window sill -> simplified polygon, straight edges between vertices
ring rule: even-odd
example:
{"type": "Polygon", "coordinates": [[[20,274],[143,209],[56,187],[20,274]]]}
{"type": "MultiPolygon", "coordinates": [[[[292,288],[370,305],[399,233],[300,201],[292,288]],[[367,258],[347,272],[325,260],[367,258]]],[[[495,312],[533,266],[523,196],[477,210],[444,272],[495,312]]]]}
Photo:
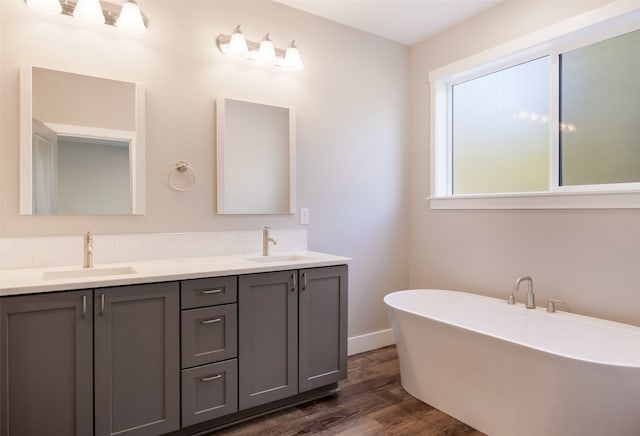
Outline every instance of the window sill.
{"type": "Polygon", "coordinates": [[[484,194],[441,196],[428,197],[430,210],[507,210],[530,209],[633,209],[640,208],[640,190],[622,192],[618,191],[586,192],[545,192],[523,193],[493,194],[484,194]]]}

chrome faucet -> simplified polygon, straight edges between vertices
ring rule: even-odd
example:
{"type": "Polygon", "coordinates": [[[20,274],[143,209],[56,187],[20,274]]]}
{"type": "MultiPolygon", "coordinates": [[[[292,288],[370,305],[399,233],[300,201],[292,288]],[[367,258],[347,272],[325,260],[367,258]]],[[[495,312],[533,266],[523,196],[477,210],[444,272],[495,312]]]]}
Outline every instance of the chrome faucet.
{"type": "Polygon", "coordinates": [[[84,259],[83,268],[93,268],[93,238],[88,230],[83,238],[84,242],[84,259]]]}
{"type": "Polygon", "coordinates": [[[275,245],[277,245],[277,242],[273,238],[269,236],[269,233],[270,227],[266,226],[263,229],[263,246],[262,255],[265,256],[269,256],[269,243],[271,242],[275,245]]]}
{"type": "Polygon", "coordinates": [[[508,299],[508,304],[515,304],[515,297],[514,295],[519,289],[520,284],[526,280],[529,284],[528,289],[526,297],[526,303],[525,307],[531,309],[536,309],[535,302],[535,295],[533,289],[533,283],[531,277],[527,276],[519,277],[515,281],[513,290],[508,299]]]}

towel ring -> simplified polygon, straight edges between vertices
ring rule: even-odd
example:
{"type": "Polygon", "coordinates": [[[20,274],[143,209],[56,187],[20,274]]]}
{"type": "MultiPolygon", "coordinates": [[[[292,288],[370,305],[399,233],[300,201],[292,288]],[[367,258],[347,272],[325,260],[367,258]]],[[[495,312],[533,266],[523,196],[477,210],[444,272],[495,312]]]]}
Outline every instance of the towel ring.
{"type": "Polygon", "coordinates": [[[192,188],[196,181],[196,174],[194,170],[187,162],[183,161],[178,161],[175,165],[169,172],[168,177],[168,181],[170,185],[174,190],[179,191],[186,191],[192,188]],[[174,174],[179,173],[185,173],[189,172],[190,171],[192,175],[191,182],[184,186],[178,186],[174,183],[173,178],[174,174]]]}

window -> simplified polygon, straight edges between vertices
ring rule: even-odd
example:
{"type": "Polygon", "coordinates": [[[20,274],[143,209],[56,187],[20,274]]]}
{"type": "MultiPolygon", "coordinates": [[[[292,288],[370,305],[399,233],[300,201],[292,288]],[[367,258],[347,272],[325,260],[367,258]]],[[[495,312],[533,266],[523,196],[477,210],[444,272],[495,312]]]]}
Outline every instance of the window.
{"type": "Polygon", "coordinates": [[[549,184],[549,137],[548,133],[549,83],[549,65],[548,56],[508,68],[452,86],[452,140],[453,162],[453,194],[466,194],[506,192],[526,192],[546,190],[549,184]]]}
{"type": "Polygon", "coordinates": [[[626,34],[564,53],[560,55],[560,185],[579,185],[640,182],[640,29],[626,34]]]}
{"type": "MultiPolygon", "coordinates": [[[[505,53],[501,56],[489,56],[485,53],[430,73],[432,102],[432,208],[560,208],[591,207],[640,208],[640,77],[637,73],[640,69],[640,11],[631,9],[620,14],[620,5],[600,8],[588,16],[594,24],[586,28],[577,20],[549,29],[550,38],[540,40],[538,35],[492,51],[505,53]],[[611,19],[613,8],[623,17],[611,19]],[[514,51],[512,46],[520,44],[521,48],[514,51]]],[[[582,23],[590,21],[581,15],[582,23]]]]}

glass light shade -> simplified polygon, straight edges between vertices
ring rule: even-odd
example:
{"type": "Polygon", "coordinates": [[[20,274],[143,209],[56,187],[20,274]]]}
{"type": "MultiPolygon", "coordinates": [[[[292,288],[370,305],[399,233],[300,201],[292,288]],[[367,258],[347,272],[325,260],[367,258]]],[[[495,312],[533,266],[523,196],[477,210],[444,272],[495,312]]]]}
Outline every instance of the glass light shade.
{"type": "Polygon", "coordinates": [[[115,25],[120,29],[128,33],[139,34],[144,33],[146,30],[140,9],[136,2],[132,0],[127,0],[124,4],[115,25]]]}
{"type": "Polygon", "coordinates": [[[39,12],[47,13],[52,14],[57,14],[61,13],[62,9],[60,2],[57,0],[27,0],[27,4],[30,8],[39,12]]]}
{"type": "Polygon", "coordinates": [[[78,0],[73,12],[73,16],[79,20],[85,22],[93,24],[105,24],[105,19],[99,0],[78,0]]]}
{"type": "Polygon", "coordinates": [[[258,62],[271,65],[275,64],[276,60],[276,54],[274,46],[272,42],[267,34],[260,44],[257,57],[258,62]]]}
{"type": "Polygon", "coordinates": [[[304,67],[302,63],[300,55],[298,50],[293,41],[290,46],[286,49],[283,67],[288,70],[293,71],[298,71],[303,69],[304,67]]]}
{"type": "Polygon", "coordinates": [[[240,26],[237,26],[234,32],[231,36],[228,49],[228,54],[237,57],[247,57],[248,53],[248,47],[245,38],[243,34],[240,30],[240,26]]]}

